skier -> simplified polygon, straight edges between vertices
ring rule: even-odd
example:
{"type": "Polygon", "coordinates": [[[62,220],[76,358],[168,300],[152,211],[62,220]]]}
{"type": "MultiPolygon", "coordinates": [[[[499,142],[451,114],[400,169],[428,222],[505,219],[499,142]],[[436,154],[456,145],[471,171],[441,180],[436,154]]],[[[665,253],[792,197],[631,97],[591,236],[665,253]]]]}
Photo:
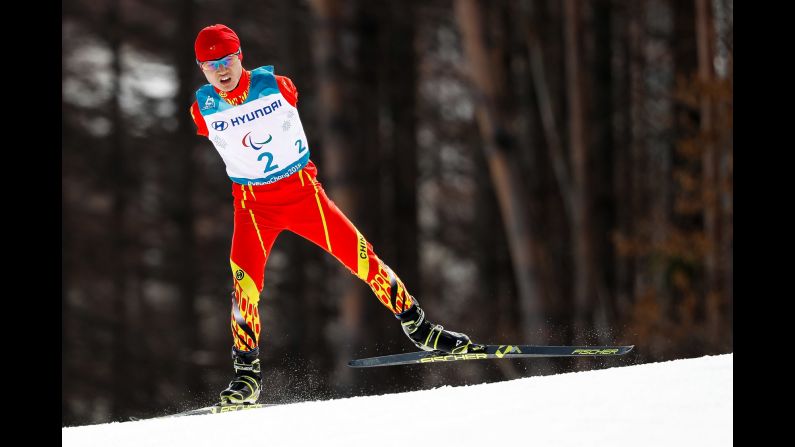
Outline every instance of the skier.
{"type": "Polygon", "coordinates": [[[318,169],[310,159],[310,147],[297,110],[298,91],[289,77],[274,74],[274,66],[263,66],[249,71],[242,67],[243,55],[239,39],[235,32],[225,25],[216,24],[202,29],[195,40],[195,53],[197,64],[209,83],[199,88],[190,110],[198,134],[208,138],[220,154],[232,183],[234,203],[234,226],[230,257],[234,288],[231,321],[233,337],[232,357],[235,374],[228,387],[220,393],[221,404],[255,403],[260,395],[262,379],[258,347],[260,331],[258,304],[263,287],[265,266],[276,238],[281,231],[289,230],[313,242],[332,255],[369,286],[382,304],[400,320],[404,332],[419,349],[458,354],[466,353],[471,343],[467,335],[450,331],[427,320],[415,297],[410,294],[398,276],[373,252],[373,247],[328,197],[317,177],[318,169]]]}

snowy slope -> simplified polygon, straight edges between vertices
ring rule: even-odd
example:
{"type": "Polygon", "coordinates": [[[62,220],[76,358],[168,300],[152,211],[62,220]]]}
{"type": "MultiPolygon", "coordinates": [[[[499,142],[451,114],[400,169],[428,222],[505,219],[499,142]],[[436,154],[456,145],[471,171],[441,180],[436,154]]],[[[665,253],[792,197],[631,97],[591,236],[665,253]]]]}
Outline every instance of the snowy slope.
{"type": "Polygon", "coordinates": [[[399,394],[299,403],[234,413],[62,428],[62,446],[140,447],[145,446],[345,446],[463,446],[494,447],[505,445],[530,446],[605,446],[613,447],[660,446],[729,446],[733,444],[733,354],[548,376],[527,378],[497,383],[460,387],[447,387],[399,394]]]}

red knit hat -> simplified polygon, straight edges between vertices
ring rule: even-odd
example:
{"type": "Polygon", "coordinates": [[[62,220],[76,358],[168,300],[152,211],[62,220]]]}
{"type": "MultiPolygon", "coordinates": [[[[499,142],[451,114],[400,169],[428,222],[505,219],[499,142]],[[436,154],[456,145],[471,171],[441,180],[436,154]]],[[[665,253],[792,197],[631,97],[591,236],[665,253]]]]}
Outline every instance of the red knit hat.
{"type": "Polygon", "coordinates": [[[195,41],[195,51],[196,59],[200,62],[219,59],[230,54],[236,53],[240,48],[240,41],[235,32],[226,26],[221,24],[216,24],[204,28],[200,31],[195,41]]]}

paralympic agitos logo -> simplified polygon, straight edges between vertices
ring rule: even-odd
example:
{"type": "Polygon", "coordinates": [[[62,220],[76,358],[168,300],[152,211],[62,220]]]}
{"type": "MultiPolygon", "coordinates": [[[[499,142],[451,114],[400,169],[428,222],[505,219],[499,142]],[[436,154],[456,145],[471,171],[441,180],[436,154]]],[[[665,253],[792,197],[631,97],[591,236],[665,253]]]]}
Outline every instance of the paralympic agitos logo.
{"type": "Polygon", "coordinates": [[[269,143],[272,139],[272,135],[270,133],[265,141],[259,142],[254,141],[251,136],[251,132],[247,132],[244,136],[242,140],[243,147],[249,147],[255,150],[259,150],[265,145],[269,143]]]}

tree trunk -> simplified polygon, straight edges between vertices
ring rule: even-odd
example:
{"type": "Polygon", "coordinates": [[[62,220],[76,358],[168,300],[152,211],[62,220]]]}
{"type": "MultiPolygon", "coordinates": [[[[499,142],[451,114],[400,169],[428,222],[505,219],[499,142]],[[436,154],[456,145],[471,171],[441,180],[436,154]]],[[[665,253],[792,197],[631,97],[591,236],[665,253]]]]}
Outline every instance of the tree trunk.
{"type": "Polygon", "coordinates": [[[570,171],[566,161],[564,144],[555,115],[551,91],[551,87],[547,81],[546,68],[543,49],[537,33],[533,28],[533,24],[525,22],[527,44],[533,84],[535,91],[539,110],[538,110],[543,126],[545,138],[557,184],[563,203],[567,218],[571,220],[574,213],[572,199],[573,198],[570,171]]]}
{"type": "Polygon", "coordinates": [[[631,76],[630,69],[631,54],[630,47],[629,9],[625,5],[615,6],[616,11],[613,24],[614,35],[613,76],[613,100],[615,107],[611,122],[612,129],[615,135],[615,174],[611,183],[613,200],[615,204],[616,227],[610,236],[616,254],[615,301],[618,318],[623,321],[628,321],[631,315],[633,291],[633,257],[626,247],[632,233],[632,190],[631,186],[632,176],[630,155],[632,150],[631,115],[631,89],[626,87],[630,85],[631,76]]]}
{"type": "MultiPolygon", "coordinates": [[[[628,52],[627,56],[628,74],[628,101],[627,118],[629,149],[627,154],[628,182],[623,186],[628,187],[627,196],[628,211],[625,215],[628,231],[626,248],[628,252],[631,287],[632,317],[642,313],[644,309],[657,309],[656,297],[651,292],[651,281],[647,265],[647,243],[645,239],[648,232],[649,218],[648,205],[649,201],[648,184],[649,171],[648,167],[646,143],[646,127],[642,120],[647,94],[644,83],[645,63],[643,49],[646,44],[643,28],[643,19],[645,12],[645,2],[633,2],[627,6],[628,52]]],[[[642,314],[644,319],[637,322],[640,329],[637,336],[638,343],[648,343],[651,356],[659,350],[659,346],[655,344],[652,322],[648,321],[646,314],[642,314]]]]}
{"type": "MultiPolygon", "coordinates": [[[[178,330],[180,351],[178,352],[177,379],[183,389],[196,397],[206,388],[201,374],[197,372],[194,355],[198,351],[199,341],[199,315],[197,309],[197,286],[199,279],[196,252],[197,239],[195,229],[196,214],[193,202],[195,183],[196,162],[194,158],[195,128],[189,113],[189,108],[195,98],[192,82],[192,72],[197,69],[193,59],[195,32],[193,21],[194,9],[192,0],[182,0],[179,6],[180,10],[179,30],[173,56],[176,63],[178,83],[177,100],[178,107],[177,120],[178,128],[174,135],[174,146],[178,156],[176,163],[174,212],[178,234],[176,257],[170,260],[178,267],[174,270],[178,296],[179,315],[175,318],[174,325],[178,330]]],[[[228,296],[218,298],[228,300],[228,296]]]]}
{"type": "MultiPolygon", "coordinates": [[[[314,144],[315,150],[322,150],[325,166],[318,166],[327,194],[355,225],[358,217],[359,189],[355,183],[358,163],[355,152],[357,139],[351,107],[346,104],[347,97],[345,87],[351,73],[340,61],[354,58],[342,44],[345,21],[350,22],[351,16],[349,5],[339,0],[312,0],[310,4],[315,20],[313,31],[313,47],[318,89],[318,109],[321,144],[314,144]]],[[[361,329],[363,295],[363,287],[345,271],[340,273],[334,281],[337,295],[326,299],[339,300],[339,321],[333,323],[332,337],[336,352],[333,379],[334,386],[338,392],[345,393],[351,389],[354,379],[346,365],[352,354],[361,329]]]]}
{"type": "Polygon", "coordinates": [[[109,147],[111,152],[109,171],[112,182],[112,194],[111,225],[113,253],[119,255],[112,261],[111,274],[113,285],[113,295],[109,297],[112,302],[112,351],[111,364],[112,402],[111,417],[115,418],[122,415],[130,397],[129,390],[129,378],[127,364],[128,356],[127,337],[128,337],[126,300],[128,287],[128,246],[126,213],[129,201],[127,197],[128,179],[123,133],[125,129],[121,112],[121,78],[122,74],[121,51],[121,25],[120,2],[115,0],[110,3],[107,15],[107,29],[111,58],[111,88],[110,119],[112,128],[109,135],[110,141],[109,147]]]}
{"type": "MultiPolygon", "coordinates": [[[[614,327],[617,320],[617,312],[615,296],[615,272],[616,260],[610,235],[616,227],[616,203],[611,188],[615,176],[616,152],[612,126],[614,115],[612,62],[614,53],[612,32],[613,14],[614,9],[610,0],[598,0],[593,3],[594,13],[594,44],[593,95],[594,99],[593,128],[593,143],[595,153],[592,162],[593,215],[592,223],[594,239],[592,262],[596,290],[605,320],[603,324],[605,328],[614,327]]],[[[615,339],[600,331],[600,343],[613,343],[615,339]]]]}
{"type": "Polygon", "coordinates": [[[576,338],[583,343],[590,341],[584,336],[594,327],[595,291],[592,263],[592,246],[588,165],[589,160],[585,124],[585,111],[583,87],[580,42],[580,3],[576,0],[565,0],[564,7],[566,59],[566,77],[568,89],[570,146],[572,173],[572,225],[575,272],[575,294],[574,292],[576,338]]]}
{"type": "Polygon", "coordinates": [[[417,169],[416,112],[417,68],[415,52],[415,4],[411,2],[390,2],[389,28],[386,43],[386,76],[391,134],[384,137],[384,142],[392,146],[391,161],[392,189],[394,193],[394,200],[389,219],[395,222],[395,231],[392,240],[395,250],[395,263],[402,281],[413,295],[421,297],[419,268],[417,202],[417,169]],[[399,40],[389,36],[400,36],[399,40]]]}
{"type": "Polygon", "coordinates": [[[714,55],[714,33],[712,9],[709,0],[696,0],[696,36],[698,52],[698,77],[700,88],[700,129],[703,152],[702,158],[703,180],[702,190],[704,206],[703,218],[707,247],[705,259],[706,281],[705,297],[706,301],[706,320],[710,339],[713,344],[719,344],[721,316],[720,304],[723,293],[722,288],[723,283],[721,270],[722,222],[720,215],[719,193],[720,189],[719,178],[719,158],[716,144],[715,107],[711,91],[714,80],[712,64],[714,55]]]}
{"type": "Polygon", "coordinates": [[[482,20],[482,5],[476,0],[460,0],[455,3],[455,12],[462,36],[464,49],[469,68],[469,72],[476,89],[476,117],[483,140],[483,148],[505,226],[521,306],[523,335],[527,340],[546,339],[545,310],[542,305],[542,291],[539,282],[536,262],[533,258],[534,244],[528,208],[531,199],[525,191],[515,157],[516,139],[509,127],[509,120],[504,109],[507,94],[500,88],[504,83],[505,77],[499,65],[502,61],[487,51],[482,20]]]}
{"type": "Polygon", "coordinates": [[[720,268],[722,279],[721,313],[725,324],[721,338],[721,352],[731,351],[733,344],[733,180],[733,0],[725,0],[714,2],[718,44],[717,52],[724,64],[723,69],[718,71],[717,77],[720,81],[720,99],[716,106],[716,127],[719,131],[719,138],[717,142],[719,150],[718,188],[722,237],[720,244],[720,268]]]}

